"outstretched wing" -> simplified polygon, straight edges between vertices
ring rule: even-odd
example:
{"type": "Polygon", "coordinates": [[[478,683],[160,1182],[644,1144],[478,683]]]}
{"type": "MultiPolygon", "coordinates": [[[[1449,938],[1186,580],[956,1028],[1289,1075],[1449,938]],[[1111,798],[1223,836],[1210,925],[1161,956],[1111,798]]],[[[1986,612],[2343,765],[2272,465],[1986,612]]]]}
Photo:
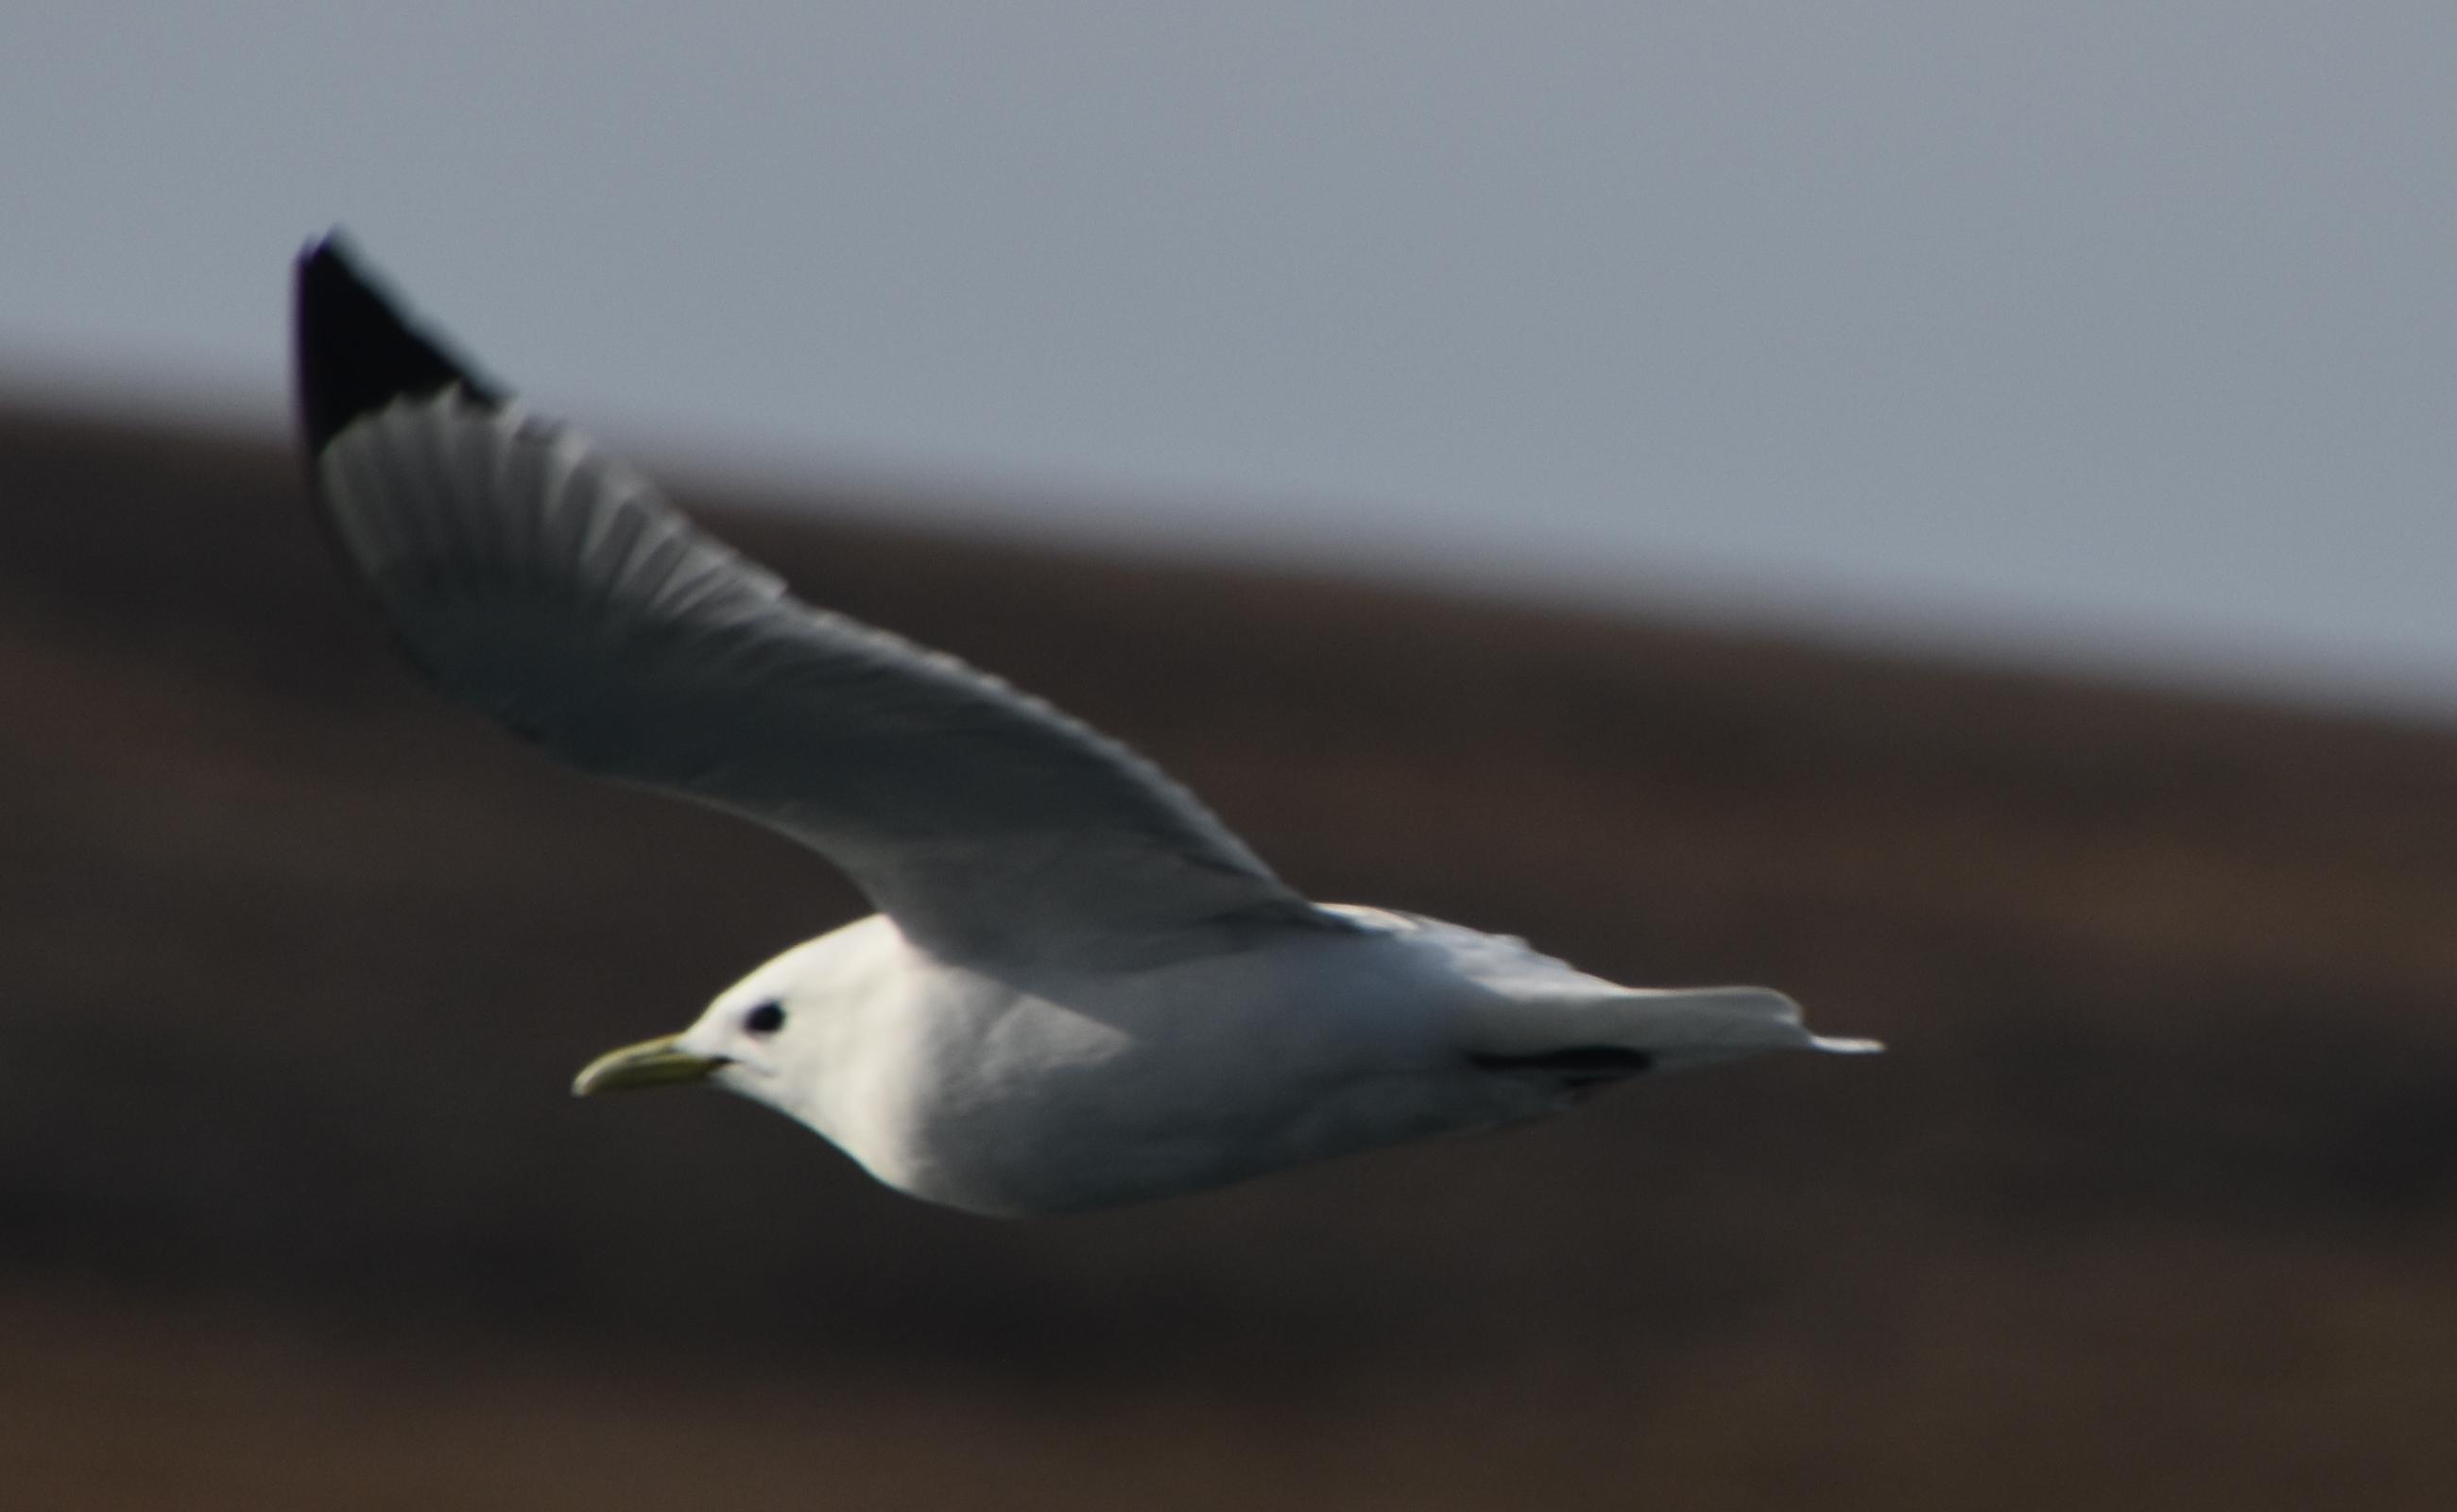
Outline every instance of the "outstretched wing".
{"type": "Polygon", "coordinates": [[[1219,927],[1273,922],[1337,927],[1290,890],[1189,795],[1134,754],[1059,712],[950,658],[792,598],[777,578],[695,529],[640,475],[568,426],[532,416],[403,318],[335,238],[303,253],[297,277],[297,375],[313,492],[342,553],[358,569],[410,656],[447,691],[580,768],[674,792],[762,822],[825,854],[916,942],[947,958],[987,963],[1144,961],[1215,941],[1219,927]]]}

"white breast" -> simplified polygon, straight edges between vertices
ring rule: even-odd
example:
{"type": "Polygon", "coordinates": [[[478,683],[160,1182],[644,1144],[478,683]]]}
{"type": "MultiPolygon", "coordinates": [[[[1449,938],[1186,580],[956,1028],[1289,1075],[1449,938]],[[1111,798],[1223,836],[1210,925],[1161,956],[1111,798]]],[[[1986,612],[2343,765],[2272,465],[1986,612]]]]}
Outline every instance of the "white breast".
{"type": "Polygon", "coordinates": [[[1138,973],[1016,984],[943,963],[909,947],[892,929],[866,922],[831,967],[840,1016],[794,1112],[894,1188],[982,1213],[1050,1212],[1160,1196],[1433,1132],[1488,1125],[1542,1111],[1519,1089],[1475,1072],[1459,1054],[1455,1026],[1491,991],[1459,974],[1448,954],[1409,931],[1292,936],[1269,945],[1138,973]]]}

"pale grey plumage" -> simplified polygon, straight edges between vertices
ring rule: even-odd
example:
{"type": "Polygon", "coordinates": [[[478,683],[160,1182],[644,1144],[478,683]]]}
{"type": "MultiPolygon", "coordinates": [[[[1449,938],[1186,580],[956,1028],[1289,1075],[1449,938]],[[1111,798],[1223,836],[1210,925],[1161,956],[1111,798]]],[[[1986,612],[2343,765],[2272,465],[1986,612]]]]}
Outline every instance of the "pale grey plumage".
{"type": "Polygon", "coordinates": [[[779,579],[692,528],[636,472],[558,424],[473,399],[458,386],[362,416],[337,435],[315,463],[320,493],[338,534],[413,657],[448,690],[582,768],[675,791],[768,824],[827,855],[918,942],[970,960],[1085,961],[1216,945],[1219,930],[1261,924],[1340,927],[1285,885],[1191,796],[1125,747],[958,660],[793,599],[779,579]]]}

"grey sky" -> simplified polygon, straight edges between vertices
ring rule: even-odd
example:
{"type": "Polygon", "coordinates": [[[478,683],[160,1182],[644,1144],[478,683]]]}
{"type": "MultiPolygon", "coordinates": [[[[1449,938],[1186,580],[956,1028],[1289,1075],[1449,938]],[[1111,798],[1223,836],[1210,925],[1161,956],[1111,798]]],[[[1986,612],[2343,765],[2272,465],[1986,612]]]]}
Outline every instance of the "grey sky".
{"type": "Polygon", "coordinates": [[[1009,489],[1012,527],[1199,545],[1900,632],[1973,649],[2004,643],[2457,702],[2457,6],[1367,4],[434,5],[254,4],[12,7],[0,22],[0,383],[22,394],[142,382],[158,402],[269,420],[278,413],[285,260],[305,234],[343,220],[416,299],[542,404],[668,455],[719,456],[756,473],[857,469],[1009,489]]]}

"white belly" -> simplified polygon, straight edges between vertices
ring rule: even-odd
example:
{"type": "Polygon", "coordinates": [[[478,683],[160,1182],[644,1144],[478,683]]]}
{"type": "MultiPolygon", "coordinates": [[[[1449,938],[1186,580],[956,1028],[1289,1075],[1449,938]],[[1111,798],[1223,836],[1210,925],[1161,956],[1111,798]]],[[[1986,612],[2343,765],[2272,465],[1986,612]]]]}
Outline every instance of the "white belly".
{"type": "Polygon", "coordinates": [[[1455,1025],[1477,988],[1401,941],[1330,935],[1083,984],[1038,983],[1028,989],[917,957],[867,1010],[881,1015],[879,1030],[846,1038],[861,1050],[833,1069],[807,1108],[794,1109],[889,1186],[977,1212],[1015,1214],[1074,1211],[1167,1195],[1428,1134],[1491,1126],[1548,1110],[1554,1102],[1521,1083],[1478,1072],[1460,1053],[1455,1025]]]}

